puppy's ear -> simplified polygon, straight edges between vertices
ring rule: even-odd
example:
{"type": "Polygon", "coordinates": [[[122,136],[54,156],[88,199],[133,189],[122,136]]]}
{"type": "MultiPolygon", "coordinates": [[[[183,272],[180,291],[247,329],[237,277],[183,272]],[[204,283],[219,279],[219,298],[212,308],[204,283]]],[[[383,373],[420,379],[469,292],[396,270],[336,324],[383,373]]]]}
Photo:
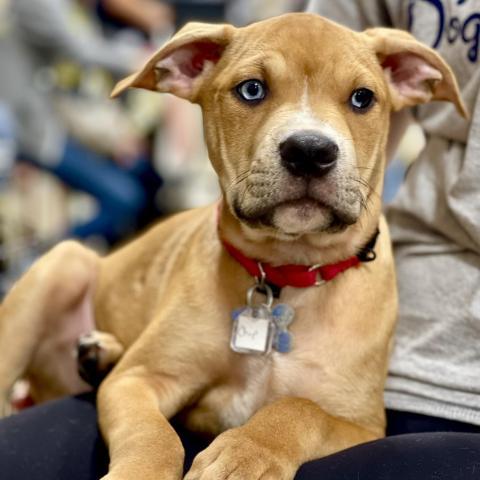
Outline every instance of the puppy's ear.
{"type": "Polygon", "coordinates": [[[235,30],[234,26],[223,24],[188,23],[159,50],[153,55],[141,70],[120,81],[113,89],[111,97],[116,97],[129,87],[135,87],[173,94],[189,100],[194,101],[203,77],[220,59],[223,52],[231,40],[235,30]]]}
{"type": "Polygon", "coordinates": [[[404,31],[385,28],[373,28],[364,32],[375,51],[386,76],[390,90],[395,112],[405,107],[429,102],[433,100],[451,101],[458,111],[464,118],[468,118],[468,113],[460,95],[458,85],[453,72],[443,59],[432,49],[420,43],[411,35],[404,31]]]}

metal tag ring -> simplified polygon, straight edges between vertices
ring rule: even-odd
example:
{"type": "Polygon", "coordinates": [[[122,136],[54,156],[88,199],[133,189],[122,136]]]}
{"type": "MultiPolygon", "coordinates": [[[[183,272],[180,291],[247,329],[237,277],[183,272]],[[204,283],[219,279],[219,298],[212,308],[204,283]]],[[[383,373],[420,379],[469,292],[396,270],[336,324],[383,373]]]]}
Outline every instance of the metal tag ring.
{"type": "Polygon", "coordinates": [[[266,284],[262,285],[254,285],[248,289],[247,294],[247,304],[249,307],[253,307],[253,297],[255,292],[257,292],[265,296],[266,296],[266,301],[261,304],[270,309],[273,303],[273,293],[271,288],[266,284]]]}

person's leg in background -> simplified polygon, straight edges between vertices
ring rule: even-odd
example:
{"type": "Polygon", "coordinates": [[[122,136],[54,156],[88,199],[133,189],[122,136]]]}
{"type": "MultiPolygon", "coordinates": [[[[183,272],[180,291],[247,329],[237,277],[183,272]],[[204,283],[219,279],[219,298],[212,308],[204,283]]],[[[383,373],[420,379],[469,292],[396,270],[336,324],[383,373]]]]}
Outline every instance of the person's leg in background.
{"type": "Polygon", "coordinates": [[[414,413],[394,410],[387,410],[387,428],[386,435],[390,436],[413,433],[430,432],[452,432],[475,433],[480,434],[480,426],[468,423],[447,419],[414,413]]]}
{"type": "Polygon", "coordinates": [[[85,396],[72,397],[24,410],[19,414],[0,420],[0,471],[2,480],[45,480],[50,479],[63,480],[92,480],[100,478],[108,470],[108,453],[98,433],[93,393],[85,396]]]}
{"type": "Polygon", "coordinates": [[[145,156],[140,156],[127,170],[130,175],[136,179],[143,189],[145,197],[145,202],[137,218],[137,229],[142,229],[149,225],[160,217],[162,213],[158,205],[157,196],[158,193],[163,184],[163,180],[159,175],[152,164],[152,162],[145,156]]]}
{"type": "Polygon", "coordinates": [[[387,438],[348,449],[320,460],[311,462],[303,466],[297,475],[296,480],[320,479],[325,480],[454,480],[471,480],[479,478],[480,466],[480,426],[408,412],[387,410],[387,438]]]}
{"type": "Polygon", "coordinates": [[[480,435],[472,433],[436,432],[429,432],[394,436],[354,447],[316,461],[310,462],[301,467],[295,480],[430,480],[475,480],[479,478],[480,464],[480,435]]]}
{"type": "MultiPolygon", "coordinates": [[[[97,424],[94,393],[68,397],[25,410],[20,413],[0,421],[0,479],[5,480],[97,480],[107,473],[109,460],[107,451],[98,429],[97,424]]],[[[179,426],[177,430],[185,446],[186,452],[186,465],[190,466],[196,454],[208,446],[208,441],[197,436],[179,426]]]]}
{"type": "MultiPolygon", "coordinates": [[[[67,480],[97,480],[106,473],[108,466],[108,454],[97,427],[93,393],[77,397],[70,397],[27,410],[18,415],[0,421],[0,470],[3,480],[42,480],[46,479],[67,480]]],[[[299,471],[294,480],[475,480],[479,478],[480,466],[480,437],[479,433],[439,432],[427,432],[394,436],[354,447],[306,464],[299,471]]],[[[178,426],[177,430],[186,449],[185,469],[188,469],[195,455],[208,445],[208,441],[178,426]]],[[[421,425],[436,429],[444,425],[442,420],[426,417],[421,425]]],[[[417,419],[413,422],[407,421],[407,429],[420,426],[417,419]]],[[[448,428],[463,428],[463,424],[457,425],[449,424],[448,428]]],[[[473,430],[480,432],[480,428],[472,426],[473,430]]]]}
{"type": "Polygon", "coordinates": [[[161,184],[161,180],[145,158],[140,158],[130,167],[121,167],[104,157],[84,147],[69,138],[59,163],[50,167],[50,171],[69,186],[92,195],[98,201],[98,212],[92,219],[82,224],[74,225],[67,235],[79,239],[86,239],[93,236],[103,236],[109,244],[114,244],[126,235],[133,232],[140,226],[144,227],[147,218],[150,222],[157,212],[154,203],[154,196],[161,184]]]}

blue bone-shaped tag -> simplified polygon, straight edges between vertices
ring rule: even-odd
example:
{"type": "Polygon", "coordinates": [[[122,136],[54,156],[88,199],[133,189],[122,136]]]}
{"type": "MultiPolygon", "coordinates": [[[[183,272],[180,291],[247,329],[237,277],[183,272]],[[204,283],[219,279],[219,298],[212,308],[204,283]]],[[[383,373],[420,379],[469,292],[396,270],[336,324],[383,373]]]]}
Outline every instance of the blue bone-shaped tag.
{"type": "Polygon", "coordinates": [[[281,353],[286,353],[291,352],[293,336],[288,330],[289,325],[294,321],[294,312],[293,308],[286,304],[279,304],[274,307],[272,311],[272,315],[276,328],[276,333],[273,345],[274,349],[281,353]]]}
{"type": "Polygon", "coordinates": [[[245,311],[248,307],[240,307],[235,309],[234,309],[231,314],[231,317],[233,321],[237,320],[241,313],[245,311]]]}

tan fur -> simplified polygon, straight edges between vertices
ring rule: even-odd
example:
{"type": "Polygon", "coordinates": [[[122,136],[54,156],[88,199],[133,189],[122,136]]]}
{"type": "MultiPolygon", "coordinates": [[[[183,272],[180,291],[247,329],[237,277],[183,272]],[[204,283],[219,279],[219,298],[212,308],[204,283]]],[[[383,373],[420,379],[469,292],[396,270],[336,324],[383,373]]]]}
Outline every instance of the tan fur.
{"type": "MultiPolygon", "coordinates": [[[[384,434],[383,385],[397,305],[393,262],[387,226],[381,214],[380,200],[390,113],[401,107],[378,61],[389,40],[376,41],[375,30],[360,35],[313,15],[288,15],[240,29],[195,24],[187,26],[140,71],[119,85],[115,94],[130,86],[171,91],[202,105],[208,150],[223,191],[223,203],[173,216],[114,254],[101,258],[74,243],[63,244],[42,258],[17,284],[0,309],[0,400],[6,409],[9,390],[16,379],[26,374],[38,385],[43,378],[41,399],[80,390],[83,386],[60,382],[45,369],[45,345],[68,315],[75,315],[84,325],[73,330],[70,340],[94,327],[114,335],[127,351],[101,386],[98,395],[99,421],[111,454],[109,480],[182,478],[183,447],[167,420],[180,411],[188,427],[218,435],[209,448],[198,456],[185,479],[292,479],[299,464],[384,434]],[[294,348],[288,355],[274,352],[267,356],[239,355],[229,348],[232,309],[245,304],[245,293],[254,281],[223,249],[218,233],[253,258],[274,264],[328,264],[355,255],[380,227],[376,261],[346,271],[322,287],[282,289],[280,301],[295,307],[294,348]],[[241,222],[234,214],[233,203],[238,200],[249,213],[269,202],[280,202],[301,186],[278,166],[277,142],[303,125],[333,136],[340,146],[339,172],[310,184],[313,196],[331,207],[277,206],[270,224],[257,227],[241,222]],[[169,74],[170,54],[193,40],[215,42],[222,53],[218,63],[210,62],[190,84],[169,74]],[[268,100],[254,107],[243,104],[231,93],[235,85],[248,78],[263,78],[271,88],[268,100]],[[347,106],[351,91],[364,86],[375,91],[378,102],[368,113],[358,115],[347,106]],[[340,231],[328,231],[332,208],[340,209],[352,224],[340,231]]],[[[462,109],[456,85],[447,66],[435,56],[436,66],[448,80],[439,91],[440,97],[451,99],[462,109]]],[[[416,42],[403,33],[395,38],[396,49],[405,40],[409,49],[416,42]]],[[[425,47],[415,47],[417,55],[434,55],[425,47]]],[[[57,358],[69,344],[65,338],[57,358]]],[[[75,379],[72,361],[67,372],[75,379]]]]}

